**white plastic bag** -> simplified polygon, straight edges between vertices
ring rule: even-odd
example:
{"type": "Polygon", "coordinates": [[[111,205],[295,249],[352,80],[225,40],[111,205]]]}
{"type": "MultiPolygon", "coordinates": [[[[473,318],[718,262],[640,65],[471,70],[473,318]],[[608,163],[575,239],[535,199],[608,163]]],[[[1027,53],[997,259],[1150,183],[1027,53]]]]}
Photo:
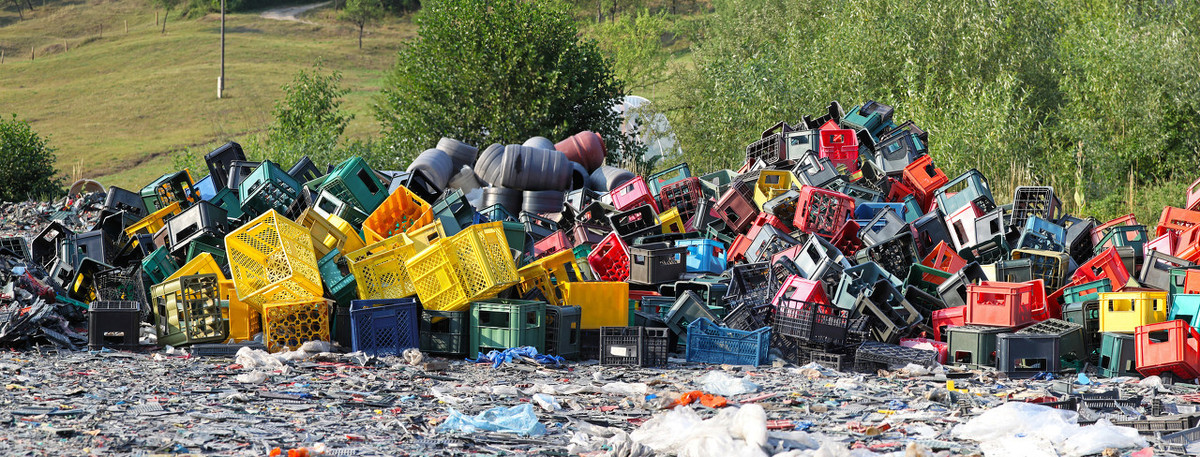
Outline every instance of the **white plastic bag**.
{"type": "Polygon", "coordinates": [[[732,396],[755,392],[759,391],[759,386],[751,382],[745,378],[738,378],[730,375],[722,371],[711,371],[698,380],[701,390],[707,393],[725,396],[732,396]]]}

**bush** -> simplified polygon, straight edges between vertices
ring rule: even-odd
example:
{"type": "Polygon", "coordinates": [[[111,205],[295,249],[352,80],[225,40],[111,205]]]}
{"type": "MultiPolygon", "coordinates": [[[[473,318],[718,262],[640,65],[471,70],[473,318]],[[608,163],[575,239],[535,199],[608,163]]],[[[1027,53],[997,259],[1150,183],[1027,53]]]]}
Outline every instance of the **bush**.
{"type": "Polygon", "coordinates": [[[54,166],[55,158],[54,149],[48,146],[46,139],[34,132],[26,121],[18,120],[15,114],[8,121],[0,117],[0,162],[5,165],[0,167],[0,201],[18,202],[36,198],[40,199],[56,196],[62,192],[61,180],[55,176],[57,172],[54,166]]]}
{"type": "Polygon", "coordinates": [[[532,136],[543,136],[556,141],[583,130],[594,130],[609,142],[610,150],[641,151],[631,144],[620,144],[619,119],[611,107],[626,95],[620,81],[615,77],[611,62],[602,56],[593,40],[580,40],[572,13],[560,1],[483,0],[438,0],[424,3],[415,20],[419,26],[419,38],[399,52],[393,70],[386,78],[376,111],[394,162],[386,165],[404,166],[419,152],[433,145],[443,135],[481,146],[491,143],[519,143],[532,136]]]}
{"type": "Polygon", "coordinates": [[[326,76],[319,64],[310,71],[304,70],[299,71],[291,84],[284,85],[284,97],[276,103],[273,112],[274,120],[268,130],[262,153],[264,157],[285,166],[291,165],[306,155],[316,164],[339,163],[345,154],[338,147],[341,136],[353,116],[341,110],[341,99],[348,91],[340,86],[341,74],[335,70],[326,76]]]}

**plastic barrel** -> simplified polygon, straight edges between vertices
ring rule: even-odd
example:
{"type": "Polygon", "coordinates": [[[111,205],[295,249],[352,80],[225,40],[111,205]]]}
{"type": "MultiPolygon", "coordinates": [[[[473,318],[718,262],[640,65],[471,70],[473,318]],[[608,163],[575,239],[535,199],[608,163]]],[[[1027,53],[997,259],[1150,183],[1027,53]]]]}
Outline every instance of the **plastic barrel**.
{"type": "Polygon", "coordinates": [[[446,155],[450,157],[453,163],[453,170],[461,170],[462,166],[474,165],[478,157],[478,149],[475,147],[454,139],[442,137],[437,144],[436,149],[443,151],[446,155]]]}
{"type": "Polygon", "coordinates": [[[561,191],[524,191],[522,197],[522,210],[534,213],[542,214],[551,213],[558,213],[562,211],[565,200],[565,193],[561,191]]]}
{"type": "Polygon", "coordinates": [[[410,172],[416,169],[421,170],[434,186],[441,188],[445,188],[450,178],[454,172],[453,161],[445,152],[437,149],[427,149],[414,159],[407,169],[410,172]]]}
{"type": "Polygon", "coordinates": [[[621,168],[609,166],[601,166],[591,173],[589,180],[589,187],[598,192],[606,192],[623,184],[627,181],[636,177],[632,172],[621,168]]]}
{"type": "Polygon", "coordinates": [[[482,189],[482,199],[481,208],[487,208],[493,205],[498,204],[505,208],[509,213],[515,215],[520,213],[521,205],[522,192],[518,190],[510,189],[499,187],[488,187],[482,189]]]}
{"type": "Polygon", "coordinates": [[[522,144],[524,146],[550,150],[555,150],[555,144],[550,140],[544,137],[539,136],[535,136],[528,139],[522,144]]]}
{"type": "Polygon", "coordinates": [[[475,189],[480,187],[480,183],[472,168],[468,165],[464,165],[459,168],[459,172],[452,177],[447,187],[461,189],[465,194],[475,189]]]}
{"type": "Polygon", "coordinates": [[[586,188],[588,183],[589,174],[584,166],[576,162],[571,162],[572,168],[570,190],[577,190],[586,188]]]}
{"type": "Polygon", "coordinates": [[[477,174],[493,186],[522,190],[565,190],[569,187],[572,169],[569,161],[562,152],[517,145],[507,145],[500,152],[490,147],[480,156],[475,168],[477,174]]]}
{"type": "Polygon", "coordinates": [[[598,134],[590,131],[583,131],[561,141],[555,145],[555,149],[563,152],[569,160],[582,164],[589,172],[593,172],[603,165],[606,154],[604,142],[598,134]]]}

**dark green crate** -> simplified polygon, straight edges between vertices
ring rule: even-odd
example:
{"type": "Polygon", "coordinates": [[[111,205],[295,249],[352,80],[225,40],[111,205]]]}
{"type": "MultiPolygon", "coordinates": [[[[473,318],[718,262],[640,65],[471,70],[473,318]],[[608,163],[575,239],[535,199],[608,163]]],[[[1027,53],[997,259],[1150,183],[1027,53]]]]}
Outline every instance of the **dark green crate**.
{"type": "Polygon", "coordinates": [[[361,157],[353,157],[343,162],[327,175],[312,182],[320,181],[320,186],[315,190],[328,192],[342,201],[350,204],[369,214],[375,210],[388,196],[388,188],[361,157]]]}
{"type": "Polygon", "coordinates": [[[947,363],[955,365],[965,365],[972,368],[995,367],[997,362],[997,335],[1013,331],[1007,327],[994,327],[974,325],[966,326],[952,326],[947,329],[948,352],[947,363]]]}
{"type": "Polygon", "coordinates": [[[164,281],[178,270],[179,266],[169,252],[168,248],[164,246],[158,248],[141,261],[142,269],[151,284],[157,284],[164,281]]]}
{"type": "Polygon", "coordinates": [[[203,253],[208,253],[212,256],[214,260],[219,266],[223,266],[227,265],[227,254],[224,249],[210,244],[198,241],[194,241],[188,244],[186,254],[186,258],[189,262],[196,257],[203,253]]]}
{"type": "MultiPolygon", "coordinates": [[[[419,334],[420,350],[435,354],[462,356],[467,355],[467,347],[469,343],[469,311],[442,311],[422,310],[419,334]]],[[[469,354],[474,357],[477,354],[469,354]]]]}
{"type": "Polygon", "coordinates": [[[540,352],[545,351],[545,335],[546,303],[541,301],[498,299],[471,302],[470,321],[470,343],[468,347],[471,351],[486,352],[492,350],[501,350],[515,347],[532,346],[540,352]]]}

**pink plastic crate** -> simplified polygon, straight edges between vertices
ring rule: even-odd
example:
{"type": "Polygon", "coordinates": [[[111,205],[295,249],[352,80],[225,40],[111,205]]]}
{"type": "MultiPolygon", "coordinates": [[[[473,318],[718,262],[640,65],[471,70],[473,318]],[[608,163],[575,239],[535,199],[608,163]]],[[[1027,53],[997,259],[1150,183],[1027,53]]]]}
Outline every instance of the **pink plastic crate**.
{"type": "Polygon", "coordinates": [[[651,193],[647,184],[644,178],[640,176],[626,182],[616,189],[610,191],[610,195],[614,206],[619,211],[623,211],[640,206],[644,204],[648,204],[653,208],[655,213],[660,212],[657,201],[651,193]]]}
{"type": "Polygon", "coordinates": [[[1157,251],[1169,255],[1174,255],[1175,251],[1175,247],[1179,239],[1179,232],[1169,231],[1146,243],[1144,247],[1143,255],[1149,255],[1150,251],[1157,251]]]}
{"type": "Polygon", "coordinates": [[[796,300],[813,303],[829,304],[830,300],[820,282],[809,280],[796,275],[791,275],[785,281],[773,298],[771,302],[777,306],[785,299],[796,300]]]}
{"type": "Polygon", "coordinates": [[[948,356],[948,343],[926,338],[902,338],[899,342],[900,347],[904,347],[915,348],[927,344],[932,346],[938,353],[938,362],[944,364],[946,363],[948,356]]]}
{"type": "Polygon", "coordinates": [[[939,341],[945,341],[946,334],[945,329],[951,326],[960,326],[965,325],[966,306],[958,306],[934,311],[932,314],[932,321],[935,339],[939,341]]]}

